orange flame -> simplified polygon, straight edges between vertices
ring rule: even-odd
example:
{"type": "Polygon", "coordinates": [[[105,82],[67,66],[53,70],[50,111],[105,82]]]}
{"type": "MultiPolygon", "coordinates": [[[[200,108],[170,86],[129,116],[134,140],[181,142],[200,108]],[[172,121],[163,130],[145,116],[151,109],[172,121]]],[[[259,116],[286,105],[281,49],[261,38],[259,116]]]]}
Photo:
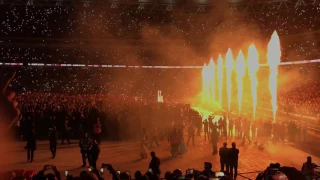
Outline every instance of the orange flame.
{"type": "Polygon", "coordinates": [[[208,84],[207,73],[207,68],[208,70],[206,63],[205,63],[202,69],[202,103],[205,103],[208,94],[207,93],[208,87],[207,89],[208,84]]]}
{"type": "Polygon", "coordinates": [[[229,48],[226,55],[226,67],[227,87],[228,104],[228,109],[230,112],[231,100],[231,96],[232,82],[231,80],[232,76],[232,72],[234,68],[234,60],[232,52],[230,48],[229,48]]]}
{"type": "Polygon", "coordinates": [[[245,63],[244,58],[245,60],[242,50],[240,50],[237,57],[236,64],[237,81],[237,85],[238,93],[237,92],[238,100],[238,110],[240,116],[240,114],[242,109],[242,105],[243,87],[243,80],[245,73],[245,63]]]}
{"type": "Polygon", "coordinates": [[[277,105],[277,83],[278,71],[278,67],[281,61],[281,53],[280,40],[278,35],[276,31],[274,31],[274,33],[272,35],[268,45],[268,51],[267,55],[268,63],[270,71],[269,82],[269,88],[271,96],[271,101],[273,113],[273,119],[274,123],[276,119],[277,105]]]}
{"type": "Polygon", "coordinates": [[[223,87],[223,59],[221,55],[219,54],[217,66],[217,70],[218,86],[219,100],[219,104],[222,105],[223,87]]]}
{"type": "Polygon", "coordinates": [[[259,55],[257,50],[254,44],[252,44],[249,46],[248,53],[248,66],[249,74],[251,82],[252,99],[253,113],[253,118],[255,121],[256,117],[257,101],[257,86],[258,82],[257,79],[257,75],[256,75],[259,68],[259,55]]]}
{"type": "Polygon", "coordinates": [[[209,80],[210,88],[209,86],[210,90],[209,91],[211,96],[210,100],[210,104],[214,105],[214,104],[216,100],[215,93],[217,92],[215,90],[216,86],[215,88],[216,72],[216,67],[213,59],[211,58],[210,60],[208,72],[209,80]]]}
{"type": "Polygon", "coordinates": [[[216,98],[215,95],[215,70],[216,68],[213,59],[211,59],[209,64],[208,65],[204,64],[202,71],[202,101],[203,103],[214,104],[216,98]]]}

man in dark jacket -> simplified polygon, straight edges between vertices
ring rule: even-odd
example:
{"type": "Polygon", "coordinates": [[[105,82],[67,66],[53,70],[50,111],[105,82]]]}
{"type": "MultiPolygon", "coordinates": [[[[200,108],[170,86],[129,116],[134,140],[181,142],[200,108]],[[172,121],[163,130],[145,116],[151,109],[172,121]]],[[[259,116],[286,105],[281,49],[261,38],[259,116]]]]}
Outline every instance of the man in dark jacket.
{"type": "Polygon", "coordinates": [[[98,142],[95,140],[94,140],[91,148],[89,153],[90,155],[90,165],[94,168],[92,169],[96,169],[96,163],[98,159],[100,152],[100,150],[98,142]]]}
{"type": "Polygon", "coordinates": [[[86,165],[86,157],[87,159],[92,145],[92,142],[90,138],[89,138],[87,133],[85,133],[84,137],[80,139],[79,145],[81,154],[82,154],[82,158],[83,164],[81,167],[85,167],[86,165]]]}
{"type": "Polygon", "coordinates": [[[153,174],[155,174],[160,175],[161,171],[160,173],[160,160],[157,156],[156,158],[155,152],[152,151],[150,154],[152,159],[151,160],[150,165],[149,163],[149,168],[152,169],[153,174]]]}
{"type": "Polygon", "coordinates": [[[195,145],[194,140],[194,132],[195,134],[194,126],[191,124],[188,128],[188,136],[187,145],[189,145],[189,141],[192,140],[192,144],[195,145]]]}
{"type": "Polygon", "coordinates": [[[209,133],[209,124],[207,120],[206,119],[203,123],[204,129],[204,133],[205,141],[208,136],[208,140],[210,138],[209,133]]]}
{"type": "Polygon", "coordinates": [[[217,154],[217,144],[219,137],[218,138],[219,135],[216,129],[212,129],[211,136],[211,142],[213,150],[212,154],[217,154]]]}
{"type": "Polygon", "coordinates": [[[237,175],[238,163],[238,159],[239,151],[236,147],[236,145],[234,141],[232,144],[232,148],[229,149],[230,170],[230,174],[234,176],[234,179],[236,179],[237,175]]]}
{"type": "Polygon", "coordinates": [[[51,133],[50,134],[50,150],[52,154],[52,159],[54,159],[56,155],[57,142],[58,138],[58,134],[55,125],[52,129],[51,133]]]}
{"type": "Polygon", "coordinates": [[[228,155],[229,149],[227,148],[227,144],[225,141],[223,144],[223,145],[224,146],[219,149],[220,163],[222,173],[225,169],[223,168],[226,167],[226,171],[229,172],[228,157],[229,159],[228,155]]]}
{"type": "Polygon", "coordinates": [[[36,149],[36,139],[34,129],[33,129],[31,133],[28,136],[26,148],[27,150],[27,158],[29,162],[33,162],[34,152],[36,149]]]}

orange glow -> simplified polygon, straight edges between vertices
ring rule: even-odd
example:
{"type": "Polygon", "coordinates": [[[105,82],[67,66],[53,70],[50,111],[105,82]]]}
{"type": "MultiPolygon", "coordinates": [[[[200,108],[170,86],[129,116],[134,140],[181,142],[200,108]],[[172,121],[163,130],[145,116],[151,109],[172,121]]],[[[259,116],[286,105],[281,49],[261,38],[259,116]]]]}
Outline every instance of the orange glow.
{"type": "Polygon", "coordinates": [[[257,87],[258,83],[257,76],[257,72],[259,68],[259,55],[257,50],[254,44],[252,44],[249,46],[248,55],[248,69],[251,82],[251,92],[252,98],[253,114],[253,118],[255,121],[256,117],[257,101],[257,87]]]}
{"type": "Polygon", "coordinates": [[[219,54],[217,66],[217,72],[218,86],[219,102],[220,106],[222,105],[223,87],[223,59],[221,55],[219,54]]]}
{"type": "Polygon", "coordinates": [[[213,59],[211,58],[209,65],[208,73],[209,79],[210,89],[209,91],[211,96],[209,103],[213,105],[215,104],[216,100],[216,91],[215,87],[216,88],[215,84],[216,76],[216,67],[213,59]]]}
{"type": "Polygon", "coordinates": [[[209,104],[214,105],[216,98],[215,88],[216,88],[215,84],[215,80],[216,68],[213,59],[211,59],[209,65],[204,64],[202,71],[202,79],[203,83],[202,96],[202,102],[205,104],[209,104]]]}
{"type": "Polygon", "coordinates": [[[237,92],[238,102],[238,111],[239,115],[240,115],[242,108],[243,89],[243,80],[245,73],[245,63],[244,58],[245,60],[243,53],[241,49],[238,54],[236,62],[236,66],[237,80],[237,86],[238,94],[237,92]]]}
{"type": "Polygon", "coordinates": [[[267,58],[270,71],[269,80],[269,88],[271,96],[271,102],[273,114],[273,120],[275,123],[276,118],[277,106],[277,83],[278,71],[278,67],[281,61],[281,53],[280,40],[278,35],[276,31],[274,31],[269,42],[268,47],[267,58]]]}
{"type": "MultiPolygon", "coordinates": [[[[202,103],[199,104],[200,97],[194,100],[193,108],[207,116],[211,113],[215,113],[227,110],[230,112],[233,108],[233,101],[236,101],[235,106],[237,105],[238,114],[252,114],[254,121],[258,116],[257,108],[260,101],[258,94],[258,88],[264,88],[264,79],[259,79],[258,74],[260,67],[259,61],[261,58],[257,49],[253,42],[248,49],[248,55],[246,60],[242,50],[239,51],[235,58],[230,47],[225,56],[225,63],[223,58],[220,53],[216,62],[211,58],[209,63],[204,64],[202,71],[202,103]],[[243,112],[243,104],[248,103],[252,104],[252,109],[248,112],[243,112]],[[247,69],[248,67],[248,79],[247,76],[247,69]],[[225,82],[226,87],[223,86],[225,82]]],[[[273,121],[276,121],[277,107],[277,89],[278,67],[281,61],[281,50],[279,37],[276,30],[272,35],[267,48],[267,56],[269,71],[269,82],[268,86],[271,97],[270,103],[272,107],[273,121]]]]}
{"type": "Polygon", "coordinates": [[[234,60],[232,52],[230,48],[229,48],[226,55],[226,75],[227,89],[228,105],[228,111],[230,111],[231,102],[232,84],[232,79],[231,81],[232,76],[232,72],[234,68],[234,60]]]}

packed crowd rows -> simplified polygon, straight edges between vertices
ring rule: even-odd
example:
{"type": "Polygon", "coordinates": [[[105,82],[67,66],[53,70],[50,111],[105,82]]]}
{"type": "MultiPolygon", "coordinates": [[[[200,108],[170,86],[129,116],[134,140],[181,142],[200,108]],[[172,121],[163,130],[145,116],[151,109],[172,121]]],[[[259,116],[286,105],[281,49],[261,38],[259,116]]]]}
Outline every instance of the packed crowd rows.
{"type": "MultiPolygon", "coordinates": [[[[18,68],[16,76],[12,83],[12,89],[23,97],[22,104],[29,103],[35,104],[38,102],[32,102],[34,94],[41,93],[42,95],[36,98],[44,98],[41,105],[47,105],[55,102],[49,98],[51,93],[60,93],[65,99],[70,95],[83,94],[91,94],[92,97],[117,96],[122,96],[121,104],[133,100],[135,101],[153,103],[157,101],[157,91],[161,90],[164,97],[164,101],[168,103],[192,103],[194,99],[201,99],[199,94],[202,90],[201,69],[126,69],[90,68],[86,69],[76,68],[52,68],[30,67],[28,68],[18,68]]],[[[279,110],[312,116],[316,117],[319,112],[319,82],[315,79],[318,68],[316,63],[311,65],[303,66],[296,65],[291,67],[290,71],[294,70],[295,76],[302,76],[298,78],[290,79],[291,76],[279,76],[280,86],[279,84],[278,102],[279,110]],[[285,79],[286,83],[280,84],[284,81],[280,79],[285,79]],[[297,72],[297,68],[301,73],[297,72]]],[[[267,86],[267,80],[260,83],[258,89],[259,97],[257,107],[271,109],[269,89],[262,87],[267,86]]],[[[250,89],[245,89],[243,103],[250,108],[251,104],[251,96],[250,89]]],[[[234,87],[232,109],[237,110],[237,91],[234,87]]],[[[6,73],[12,71],[8,67],[2,70],[6,73]]],[[[54,103],[60,106],[60,99],[54,103]]],[[[280,70],[285,68],[281,66],[280,70]]]]}
{"type": "MultiPolygon", "coordinates": [[[[101,121],[103,129],[103,135],[104,139],[115,140],[125,140],[136,139],[140,137],[139,133],[142,128],[152,128],[157,127],[159,131],[159,135],[160,139],[165,139],[168,134],[171,130],[172,123],[178,120],[190,120],[200,130],[202,126],[201,119],[199,112],[194,111],[189,104],[165,103],[158,103],[154,101],[146,101],[138,100],[134,97],[130,96],[100,95],[89,95],[87,94],[79,95],[57,94],[51,93],[28,93],[17,96],[21,111],[22,117],[18,124],[17,130],[17,134],[22,137],[29,133],[29,131],[35,127],[36,133],[39,138],[47,138],[48,134],[48,130],[55,126],[60,131],[68,131],[68,137],[73,138],[79,138],[83,132],[93,132],[93,127],[97,120],[101,121]]],[[[317,111],[317,106],[314,110],[307,106],[299,106],[308,110],[302,111],[294,105],[291,109],[281,109],[281,111],[287,111],[297,113],[305,113],[312,116],[312,110],[317,111]]],[[[262,121],[270,120],[271,112],[269,117],[259,115],[267,113],[263,110],[257,110],[258,118],[262,121]]],[[[291,132],[297,132],[303,126],[297,123],[291,132]]],[[[234,129],[238,132],[242,132],[242,126],[237,125],[234,129]]],[[[264,129],[265,124],[255,125],[260,129],[264,129]]],[[[235,121],[230,121],[231,127],[238,123],[235,121]]],[[[292,101],[283,101],[289,105],[292,101]]],[[[294,97],[295,94],[290,94],[294,97]]]]}
{"type": "MultiPolygon", "coordinates": [[[[11,45],[4,43],[0,44],[0,62],[4,62],[8,63],[15,62],[41,63],[74,64],[124,65],[169,65],[174,66],[178,65],[193,66],[197,66],[202,65],[209,60],[211,56],[215,59],[220,53],[224,55],[230,46],[225,46],[213,43],[209,44],[197,44],[194,46],[186,44],[184,41],[176,42],[169,41],[159,45],[151,43],[150,44],[138,46],[129,44],[125,41],[110,48],[101,47],[101,45],[97,45],[89,40],[88,42],[76,41],[80,44],[86,44],[80,46],[72,44],[69,45],[69,42],[61,41],[55,45],[48,42],[39,47],[37,44],[43,42],[37,42],[35,47],[32,42],[23,44],[15,43],[11,45]],[[217,46],[214,51],[203,52],[198,50],[199,46],[204,50],[211,46],[217,46]],[[63,46],[59,45],[62,43],[64,44],[63,46]],[[87,47],[89,43],[91,47],[87,47]],[[126,50],[126,54],[122,52],[126,50]]],[[[296,61],[318,59],[320,54],[319,47],[319,43],[316,37],[310,36],[311,39],[303,41],[286,43],[281,43],[282,51],[282,61],[296,61]]],[[[241,48],[246,52],[248,45],[243,45],[241,48]]],[[[113,41],[105,42],[105,44],[115,44],[114,40],[113,41]]],[[[236,54],[239,47],[234,47],[234,54],[236,54]]],[[[266,46],[261,47],[261,51],[265,50],[266,46]]]]}
{"type": "Polygon", "coordinates": [[[21,62],[59,63],[120,64],[149,65],[151,61],[155,64],[166,65],[201,65],[212,56],[216,56],[220,53],[224,54],[229,47],[235,49],[247,47],[243,42],[267,42],[274,30],[277,30],[282,40],[283,61],[288,61],[317,58],[320,54],[318,46],[318,33],[313,33],[319,30],[319,18],[315,15],[319,10],[318,6],[310,7],[310,9],[298,9],[283,11],[272,11],[253,14],[234,14],[218,17],[205,14],[175,14],[166,13],[144,14],[122,11],[108,11],[91,8],[80,9],[67,7],[7,7],[3,6],[1,10],[0,34],[4,37],[1,41],[0,54],[3,62],[10,62],[14,60],[21,62]],[[306,32],[302,39],[287,35],[306,32]]]}
{"type": "Polygon", "coordinates": [[[215,16],[208,14],[195,14],[182,12],[176,13],[156,12],[152,14],[146,14],[132,10],[117,10],[107,11],[103,8],[95,7],[43,7],[21,6],[12,7],[6,6],[1,7],[2,20],[1,27],[1,35],[8,37],[19,37],[26,35],[32,37],[64,37],[105,38],[115,37],[130,38],[139,38],[145,33],[149,34],[158,33],[168,36],[179,37],[184,37],[185,34],[191,38],[195,35],[199,37],[208,37],[213,34],[216,34],[227,29],[245,32],[250,27],[254,27],[259,33],[272,33],[274,29],[278,29],[279,33],[284,35],[316,30],[319,30],[319,18],[315,14],[319,13],[319,5],[315,5],[311,7],[304,7],[300,9],[293,9],[282,11],[266,11],[259,13],[230,12],[227,6],[224,12],[225,16],[215,16]],[[149,31],[148,26],[154,27],[155,32],[149,31]],[[167,35],[168,28],[172,28],[170,33],[167,35]]]}
{"type": "MultiPolygon", "coordinates": [[[[104,173],[110,173],[113,180],[132,180],[130,179],[139,180],[158,180],[162,179],[158,174],[150,172],[145,173],[138,171],[132,174],[129,172],[121,172],[116,170],[110,165],[106,168],[102,168],[99,170],[86,171],[82,171],[79,176],[70,174],[66,170],[65,174],[60,173],[56,167],[52,165],[45,165],[43,169],[38,172],[34,171],[15,171],[1,174],[7,179],[20,180],[24,179],[29,180],[41,180],[46,179],[51,180],[55,179],[60,180],[64,179],[71,180],[103,180],[104,173]]],[[[169,171],[164,173],[163,177],[167,180],[173,180],[184,179],[189,180],[193,179],[198,180],[208,180],[209,178],[213,178],[221,180],[232,180],[227,172],[215,172],[211,170],[212,167],[209,168],[205,165],[204,170],[187,169],[185,173],[180,169],[176,169],[171,172],[169,171]]],[[[270,164],[270,166],[266,168],[266,170],[258,174],[256,180],[262,180],[266,176],[268,168],[273,168],[275,167],[281,171],[277,174],[272,177],[276,177],[280,176],[290,178],[299,178],[299,180],[304,180],[305,176],[295,168],[283,166],[281,167],[279,163],[275,164],[270,164]]],[[[211,164],[212,163],[205,162],[205,164],[211,164]]],[[[152,158],[150,165],[152,164],[153,160],[152,158]]]]}
{"type": "Polygon", "coordinates": [[[110,140],[126,140],[139,138],[142,127],[152,127],[156,126],[163,132],[167,131],[171,125],[170,123],[175,119],[181,119],[181,109],[185,105],[175,104],[167,105],[150,102],[144,102],[137,100],[133,97],[127,96],[97,95],[71,95],[61,94],[39,93],[34,93],[30,94],[26,94],[16,97],[19,102],[22,116],[19,126],[19,135],[27,135],[34,126],[38,137],[45,138],[48,136],[48,129],[56,126],[58,131],[63,131],[67,122],[68,128],[68,136],[72,138],[78,138],[84,132],[93,132],[93,127],[97,120],[101,121],[103,127],[103,136],[110,140]],[[171,116],[164,116],[164,114],[169,115],[171,116]]]}

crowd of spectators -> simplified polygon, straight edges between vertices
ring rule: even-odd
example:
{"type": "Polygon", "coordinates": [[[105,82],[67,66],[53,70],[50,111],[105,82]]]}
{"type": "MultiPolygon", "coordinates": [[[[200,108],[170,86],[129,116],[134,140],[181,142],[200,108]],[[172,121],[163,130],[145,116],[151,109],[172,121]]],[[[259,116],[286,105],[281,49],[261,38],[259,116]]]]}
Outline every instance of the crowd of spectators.
{"type": "MultiPolygon", "coordinates": [[[[83,95],[72,95],[48,93],[28,93],[17,96],[20,106],[22,117],[19,124],[18,135],[25,135],[29,133],[28,131],[34,127],[39,138],[47,138],[48,134],[48,130],[54,126],[60,131],[64,131],[63,129],[66,121],[69,128],[68,136],[72,138],[79,138],[85,132],[93,132],[93,127],[97,120],[101,121],[103,128],[103,137],[109,140],[132,140],[139,139],[141,135],[140,133],[142,128],[150,128],[157,127],[159,131],[164,133],[170,130],[171,124],[175,119],[181,119],[181,109],[185,109],[185,105],[177,104],[168,104],[156,103],[153,101],[142,101],[131,96],[95,95],[81,94],[83,95]]],[[[160,137],[164,138],[164,135],[160,137]]]]}
{"type": "Polygon", "coordinates": [[[81,8],[71,7],[39,7],[25,6],[13,7],[1,6],[0,33],[2,38],[0,51],[2,62],[11,62],[15,60],[19,62],[65,63],[114,64],[123,64],[146,65],[151,64],[170,65],[201,65],[212,56],[217,56],[218,53],[225,53],[227,48],[239,49],[243,46],[248,47],[242,42],[264,42],[268,41],[273,31],[277,30],[282,40],[283,61],[287,61],[318,58],[320,54],[318,44],[319,19],[316,15],[320,7],[316,6],[300,9],[293,9],[282,11],[267,11],[259,13],[231,13],[226,11],[224,16],[218,16],[207,14],[163,13],[145,14],[128,10],[118,10],[108,11],[94,7],[81,8]],[[294,36],[303,33],[303,39],[294,36]]]}
{"type": "MultiPolygon", "coordinates": [[[[221,53],[229,47],[237,49],[240,41],[266,42],[275,29],[284,40],[282,44],[283,61],[319,58],[320,54],[317,31],[320,29],[319,6],[282,11],[271,11],[252,14],[226,13],[226,16],[216,16],[205,14],[164,13],[146,14],[123,10],[107,11],[103,8],[91,7],[14,7],[0,6],[0,13],[0,62],[76,63],[97,64],[164,65],[202,65],[212,54],[221,53]],[[294,39],[295,34],[306,33],[305,39],[294,39]],[[216,50],[209,49],[213,45],[214,49],[219,46],[216,50]]],[[[165,138],[173,120],[186,118],[184,113],[191,110],[189,105],[173,102],[185,102],[185,98],[201,92],[201,86],[195,87],[193,82],[201,82],[201,73],[197,70],[176,70],[106,69],[25,67],[16,69],[17,75],[11,86],[16,92],[22,116],[18,124],[17,133],[23,137],[29,129],[35,126],[38,138],[46,138],[50,127],[55,126],[61,130],[66,121],[71,128],[70,136],[78,137],[80,132],[92,132],[93,125],[99,118],[104,128],[104,136],[110,140],[126,140],[130,138],[139,139],[142,127],[158,127],[161,138],[165,138]],[[163,90],[165,103],[156,103],[156,93],[159,89],[163,90]]],[[[314,116],[319,113],[320,84],[315,77],[311,80],[293,83],[293,88],[279,89],[278,103],[280,110],[314,116]]],[[[46,166],[33,179],[61,179],[61,175],[54,166],[46,166]],[[53,174],[44,175],[44,171],[52,168],[53,174]]],[[[68,179],[102,179],[99,171],[81,173],[80,177],[67,176],[68,179]]],[[[179,169],[166,175],[166,179],[181,178],[182,174],[179,169]]],[[[116,179],[130,179],[126,173],[117,174],[112,168],[108,168],[116,179]]],[[[150,174],[143,175],[137,171],[135,179],[158,179],[150,174]]],[[[317,65],[312,65],[311,69],[318,69],[317,65]]],[[[207,179],[199,174],[198,179],[207,179]]]]}

